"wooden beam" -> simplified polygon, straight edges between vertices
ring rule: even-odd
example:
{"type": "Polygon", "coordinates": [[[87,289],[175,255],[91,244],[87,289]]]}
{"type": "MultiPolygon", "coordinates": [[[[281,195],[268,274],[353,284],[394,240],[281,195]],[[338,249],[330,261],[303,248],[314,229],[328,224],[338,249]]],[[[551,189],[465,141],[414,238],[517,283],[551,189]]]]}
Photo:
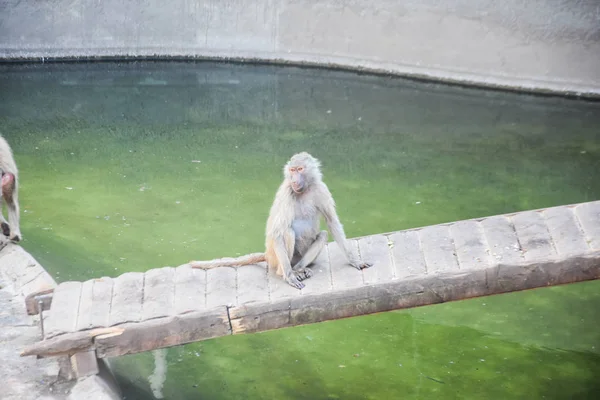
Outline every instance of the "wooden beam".
{"type": "Polygon", "coordinates": [[[127,323],[120,326],[124,331],[120,333],[97,336],[95,340],[96,353],[99,358],[112,357],[146,351],[200,341],[221,336],[230,335],[231,331],[226,307],[222,306],[205,311],[193,312],[185,314],[154,319],[138,323],[127,323]]]}
{"type": "Polygon", "coordinates": [[[432,304],[553,285],[596,279],[600,278],[600,250],[580,256],[533,262],[523,262],[517,265],[496,264],[484,269],[469,269],[452,273],[424,275],[391,281],[387,283],[350,288],[321,294],[307,295],[268,302],[244,304],[229,310],[233,334],[251,333],[355,316],[432,304]]]}
{"type": "Polygon", "coordinates": [[[50,356],[67,355],[90,349],[93,345],[94,337],[99,335],[121,333],[124,329],[117,327],[111,327],[109,328],[99,328],[86,331],[63,334],[47,340],[41,341],[27,347],[21,352],[20,356],[29,356],[33,355],[45,357],[50,356]]]}

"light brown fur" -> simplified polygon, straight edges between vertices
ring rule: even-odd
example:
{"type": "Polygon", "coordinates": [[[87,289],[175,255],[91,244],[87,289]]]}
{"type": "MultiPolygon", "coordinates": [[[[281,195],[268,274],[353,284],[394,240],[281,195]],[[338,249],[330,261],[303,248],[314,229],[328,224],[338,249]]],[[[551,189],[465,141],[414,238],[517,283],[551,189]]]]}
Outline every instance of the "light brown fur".
{"type": "Polygon", "coordinates": [[[312,271],[308,268],[314,261],[327,242],[327,231],[319,231],[320,216],[324,217],[330,231],[352,266],[358,269],[372,267],[371,263],[358,260],[352,252],[337,214],[333,198],[322,178],[319,161],[304,151],[293,156],[284,167],[284,180],[277,192],[269,214],[266,229],[265,253],[255,253],[235,258],[225,258],[208,261],[191,261],[190,265],[195,268],[207,269],[222,266],[242,266],[264,261],[291,285],[299,289],[305,287],[301,281],[312,276],[312,271]]]}
{"type": "Polygon", "coordinates": [[[8,223],[5,219],[3,213],[0,212],[0,221],[2,232],[12,240],[17,241],[21,240],[22,236],[20,232],[18,193],[18,185],[19,183],[17,167],[13,157],[12,151],[7,141],[0,135],[0,172],[2,176],[1,182],[0,210],[1,212],[3,202],[6,201],[8,212],[8,223]]]}

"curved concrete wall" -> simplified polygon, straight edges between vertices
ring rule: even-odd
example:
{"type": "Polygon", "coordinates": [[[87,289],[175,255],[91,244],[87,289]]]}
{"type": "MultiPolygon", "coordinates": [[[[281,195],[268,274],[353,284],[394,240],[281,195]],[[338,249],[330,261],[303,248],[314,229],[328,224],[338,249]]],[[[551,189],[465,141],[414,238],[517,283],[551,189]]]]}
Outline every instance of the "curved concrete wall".
{"type": "Polygon", "coordinates": [[[126,56],[142,57],[167,56],[249,59],[337,66],[492,86],[511,87],[529,90],[566,92],[600,97],[600,0],[226,0],[0,0],[0,59],[126,56]]]}

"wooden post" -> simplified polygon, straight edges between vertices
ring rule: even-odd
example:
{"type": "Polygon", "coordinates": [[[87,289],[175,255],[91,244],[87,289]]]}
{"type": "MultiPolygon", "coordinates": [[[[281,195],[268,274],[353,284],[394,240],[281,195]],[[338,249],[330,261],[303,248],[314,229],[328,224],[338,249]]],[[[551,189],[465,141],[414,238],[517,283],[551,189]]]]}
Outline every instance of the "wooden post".
{"type": "Polygon", "coordinates": [[[95,350],[88,350],[88,351],[76,353],[70,357],[71,362],[73,370],[75,377],[79,379],[88,376],[95,375],[99,373],[99,368],[95,350]]]}

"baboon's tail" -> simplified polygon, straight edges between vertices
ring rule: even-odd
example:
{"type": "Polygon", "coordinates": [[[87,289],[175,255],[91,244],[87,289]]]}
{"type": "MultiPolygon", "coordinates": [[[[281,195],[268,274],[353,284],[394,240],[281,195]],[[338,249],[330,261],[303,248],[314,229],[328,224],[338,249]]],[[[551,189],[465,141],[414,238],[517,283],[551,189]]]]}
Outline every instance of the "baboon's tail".
{"type": "Polygon", "coordinates": [[[254,264],[261,262],[266,261],[265,253],[254,253],[246,255],[235,258],[229,258],[229,257],[211,260],[209,261],[190,261],[189,264],[192,268],[209,269],[215,268],[223,266],[242,266],[254,264]]]}

